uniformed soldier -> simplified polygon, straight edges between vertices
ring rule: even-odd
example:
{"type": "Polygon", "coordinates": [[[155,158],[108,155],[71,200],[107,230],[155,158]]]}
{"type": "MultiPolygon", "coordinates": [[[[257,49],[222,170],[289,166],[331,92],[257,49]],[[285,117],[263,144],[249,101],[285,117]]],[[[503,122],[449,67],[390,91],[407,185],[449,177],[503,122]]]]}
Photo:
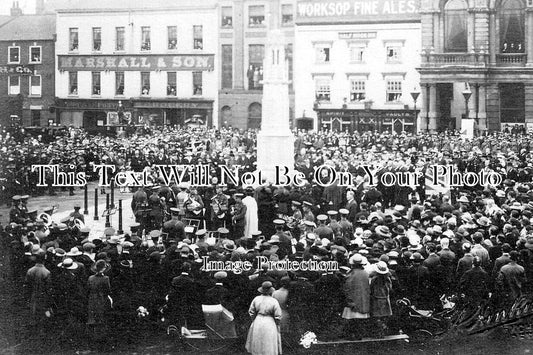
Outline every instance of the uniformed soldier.
{"type": "Polygon", "coordinates": [[[333,235],[333,230],[325,224],[328,218],[326,215],[321,214],[317,216],[318,223],[319,223],[317,228],[316,228],[314,232],[319,238],[320,239],[326,238],[330,240],[332,239],[333,235]]]}
{"type": "Polygon", "coordinates": [[[347,238],[351,238],[353,231],[353,224],[349,221],[347,219],[348,214],[349,216],[349,211],[346,209],[340,209],[339,211],[341,218],[339,222],[339,226],[340,226],[343,237],[347,238]]]}
{"type": "Polygon", "coordinates": [[[278,237],[279,241],[279,249],[278,254],[281,260],[288,255],[292,255],[292,246],[291,239],[292,241],[292,236],[284,231],[284,229],[286,222],[281,219],[275,219],[273,222],[275,226],[276,232],[271,239],[276,236],[278,237]]]}
{"type": "Polygon", "coordinates": [[[243,193],[236,193],[234,196],[235,204],[231,213],[232,217],[232,224],[234,229],[233,238],[236,239],[242,238],[244,235],[246,209],[246,206],[242,202],[244,195],[243,193]]]}
{"type": "Polygon", "coordinates": [[[12,197],[12,202],[13,206],[10,211],[10,223],[25,224],[26,220],[23,216],[22,208],[23,208],[20,195],[16,195],[12,197]]]}
{"type": "Polygon", "coordinates": [[[150,210],[149,215],[149,229],[159,229],[162,227],[162,223],[164,216],[164,212],[165,208],[158,193],[158,187],[154,187],[151,195],[148,201],[150,210]]]}
{"type": "Polygon", "coordinates": [[[21,205],[20,209],[22,218],[27,219],[28,219],[28,210],[27,206],[28,200],[30,196],[28,195],[22,195],[20,198],[21,205]]]}
{"type": "Polygon", "coordinates": [[[303,219],[310,221],[315,222],[315,217],[313,211],[312,213],[312,208],[313,204],[312,203],[308,201],[304,201],[302,204],[303,210],[303,219]]]}
{"type": "Polygon", "coordinates": [[[228,211],[228,197],[223,193],[223,189],[221,185],[216,185],[216,194],[212,197],[211,202],[211,218],[212,228],[215,229],[225,226],[226,214],[228,211]]]}
{"type": "Polygon", "coordinates": [[[328,225],[328,227],[332,229],[333,233],[333,235],[340,235],[341,229],[339,222],[337,221],[338,211],[334,210],[329,210],[327,213],[327,214],[329,218],[330,222],[328,225]]]}
{"type": "Polygon", "coordinates": [[[185,225],[180,219],[180,209],[176,207],[170,207],[171,219],[168,221],[164,222],[163,227],[163,232],[168,233],[169,238],[172,239],[180,240],[184,239],[185,235],[185,225]]]}

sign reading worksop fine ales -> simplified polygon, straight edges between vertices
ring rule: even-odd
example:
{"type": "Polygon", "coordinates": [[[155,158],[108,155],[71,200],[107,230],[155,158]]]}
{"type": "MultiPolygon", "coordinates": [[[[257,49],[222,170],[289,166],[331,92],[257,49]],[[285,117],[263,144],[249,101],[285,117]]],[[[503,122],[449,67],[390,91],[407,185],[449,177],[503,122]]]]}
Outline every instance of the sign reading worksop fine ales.
{"type": "Polygon", "coordinates": [[[306,1],[298,1],[297,6],[297,13],[296,24],[303,24],[342,23],[370,23],[377,22],[382,23],[405,22],[420,22],[420,16],[418,12],[420,3],[419,0],[339,0],[335,1],[317,0],[308,0],[306,1]]]}
{"type": "Polygon", "coordinates": [[[144,70],[149,71],[153,70],[170,71],[184,71],[188,70],[195,71],[206,71],[213,70],[214,64],[214,55],[210,54],[191,54],[187,55],[58,55],[58,69],[66,71],[135,71],[144,70]]]}

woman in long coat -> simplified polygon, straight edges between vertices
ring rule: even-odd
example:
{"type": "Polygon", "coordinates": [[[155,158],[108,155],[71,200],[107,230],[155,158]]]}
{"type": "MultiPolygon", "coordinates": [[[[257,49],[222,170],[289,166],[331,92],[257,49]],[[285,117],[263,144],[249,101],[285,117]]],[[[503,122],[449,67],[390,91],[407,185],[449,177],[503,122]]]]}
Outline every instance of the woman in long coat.
{"type": "Polygon", "coordinates": [[[280,327],[281,333],[286,334],[290,331],[290,319],[289,314],[287,308],[287,302],[289,295],[290,276],[283,276],[280,281],[280,288],[273,293],[273,297],[277,300],[280,305],[282,312],[282,317],[280,323],[280,327]]]}
{"type": "Polygon", "coordinates": [[[344,331],[346,336],[352,339],[361,339],[363,335],[365,327],[364,320],[370,317],[370,294],[369,277],[364,268],[366,261],[360,254],[354,254],[349,261],[352,267],[346,278],[343,288],[347,304],[344,309],[342,314],[342,318],[347,320],[344,331]]]}
{"type": "Polygon", "coordinates": [[[249,330],[246,345],[246,350],[254,355],[277,355],[282,353],[281,337],[279,325],[282,315],[281,308],[278,301],[271,296],[274,291],[271,281],[265,281],[258,290],[262,294],[255,297],[250,306],[249,313],[253,320],[249,330]]]}
{"type": "Polygon", "coordinates": [[[105,314],[111,307],[110,292],[111,294],[109,277],[104,275],[104,272],[106,268],[106,264],[104,260],[98,260],[95,265],[96,270],[96,274],[89,277],[87,284],[89,296],[88,305],[88,315],[87,324],[101,324],[105,323],[105,314]]]}
{"type": "Polygon", "coordinates": [[[370,296],[371,294],[370,310],[371,316],[376,319],[378,326],[378,332],[379,336],[382,336],[385,329],[385,325],[384,320],[393,314],[392,313],[389,294],[392,287],[392,283],[389,271],[387,265],[384,261],[379,261],[376,265],[376,270],[377,274],[371,279],[370,286],[370,296]]]}

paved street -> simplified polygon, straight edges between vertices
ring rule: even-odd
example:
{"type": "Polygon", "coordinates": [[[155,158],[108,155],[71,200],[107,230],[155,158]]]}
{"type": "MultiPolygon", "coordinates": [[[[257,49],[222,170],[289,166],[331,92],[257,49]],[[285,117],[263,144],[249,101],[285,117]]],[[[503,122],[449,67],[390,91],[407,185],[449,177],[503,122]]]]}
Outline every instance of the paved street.
{"type": "MultiPolygon", "coordinates": [[[[52,216],[52,220],[57,223],[62,219],[68,216],[74,209],[74,205],[79,204],[82,208],[79,212],[84,213],[84,191],[76,188],[74,196],[69,196],[68,191],[59,191],[57,196],[44,195],[30,198],[28,204],[28,210],[37,209],[39,214],[51,206],[57,206],[56,210],[52,216]]],[[[90,239],[102,237],[105,226],[106,218],[102,216],[106,206],[106,195],[102,194],[98,190],[98,220],[94,220],[94,191],[96,187],[96,183],[90,183],[88,186],[88,213],[85,217],[85,225],[91,228],[90,239]]],[[[118,199],[123,199],[123,231],[129,231],[129,225],[135,221],[133,214],[130,207],[132,194],[128,192],[121,193],[118,188],[115,188],[115,204],[118,208],[118,199]]],[[[1,221],[4,226],[9,222],[9,209],[4,205],[0,207],[1,221]]],[[[115,214],[110,217],[111,226],[118,230],[118,209],[115,214]]],[[[107,187],[106,192],[110,194],[111,190],[107,187]]]]}

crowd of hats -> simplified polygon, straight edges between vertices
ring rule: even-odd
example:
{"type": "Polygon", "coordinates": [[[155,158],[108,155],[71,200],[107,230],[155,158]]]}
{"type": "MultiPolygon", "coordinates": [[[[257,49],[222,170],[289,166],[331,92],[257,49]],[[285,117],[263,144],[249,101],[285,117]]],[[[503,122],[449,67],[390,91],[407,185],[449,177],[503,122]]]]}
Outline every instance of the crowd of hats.
{"type": "MultiPolygon", "coordinates": [[[[322,192],[319,199],[305,198],[291,200],[296,209],[310,209],[314,218],[301,218],[289,226],[285,219],[277,218],[260,222],[275,226],[279,233],[268,235],[256,230],[251,238],[234,239],[229,229],[221,228],[212,233],[202,229],[186,234],[183,239],[163,239],[160,230],[148,231],[145,240],[138,232],[139,224],[132,224],[126,234],[120,235],[112,228],[107,228],[102,236],[89,240],[87,229],[73,230],[63,223],[57,224],[48,234],[44,234],[43,221],[32,219],[24,225],[14,223],[7,225],[4,232],[14,254],[16,274],[21,278],[34,261],[43,258],[46,266],[55,274],[67,269],[84,278],[97,271],[95,262],[102,260],[113,284],[123,272],[133,272],[136,280],[144,280],[140,289],[147,293],[154,286],[154,299],[162,299],[185,263],[189,264],[194,278],[208,278],[213,282],[226,282],[232,271],[204,273],[200,270],[204,259],[228,261],[250,261],[256,265],[257,256],[264,256],[273,261],[288,258],[296,260],[338,261],[340,279],[354,267],[363,267],[371,274],[391,274],[423,263],[429,256],[449,249],[454,255],[449,272],[455,288],[457,281],[456,268],[458,261],[476,247],[484,248],[490,257],[482,266],[491,268],[496,259],[508,251],[517,253],[519,262],[532,274],[533,230],[533,187],[531,171],[530,136],[523,135],[507,141],[504,133],[464,141],[454,135],[415,135],[365,134],[360,137],[356,135],[326,133],[299,135],[297,141],[297,164],[306,165],[309,159],[312,166],[330,161],[335,165],[354,164],[372,160],[377,164],[396,164],[397,168],[408,167],[413,156],[426,163],[431,161],[454,162],[477,170],[486,165],[505,176],[504,185],[496,187],[478,187],[452,192],[452,198],[436,196],[420,196],[397,205],[386,205],[381,201],[370,203],[364,201],[364,193],[356,195],[357,217],[346,221],[351,212],[345,206],[344,197],[338,201],[328,200],[322,192]],[[282,230],[291,232],[294,239],[287,246],[282,230]]],[[[141,150],[150,165],[162,153],[166,163],[172,163],[172,156],[194,156],[200,162],[248,153],[253,150],[254,140],[250,132],[226,131],[218,132],[213,130],[208,132],[181,131],[181,136],[169,131],[127,140],[97,138],[88,142],[84,132],[78,132],[76,138],[64,138],[46,146],[28,138],[22,141],[4,137],[9,159],[34,152],[29,149],[18,149],[35,143],[36,152],[41,148],[58,157],[83,148],[86,162],[94,161],[96,155],[87,158],[88,151],[102,153],[101,162],[115,162],[135,155],[134,150],[141,150]],[[224,140],[221,153],[216,148],[218,139],[224,140]]],[[[255,278],[270,277],[270,284],[261,282],[252,292],[268,293],[285,276],[317,281],[323,276],[321,271],[295,272],[267,271],[255,268],[245,275],[251,283],[255,278]]],[[[390,191],[383,189],[382,193],[386,196],[390,191]]]]}

